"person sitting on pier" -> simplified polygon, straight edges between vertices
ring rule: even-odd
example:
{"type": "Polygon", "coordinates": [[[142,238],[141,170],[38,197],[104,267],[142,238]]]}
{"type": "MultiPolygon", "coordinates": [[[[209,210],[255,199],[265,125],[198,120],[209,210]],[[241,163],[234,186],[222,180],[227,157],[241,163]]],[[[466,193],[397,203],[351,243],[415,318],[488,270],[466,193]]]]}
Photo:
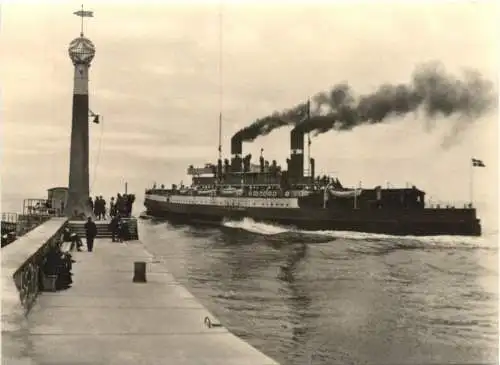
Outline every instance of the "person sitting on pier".
{"type": "Polygon", "coordinates": [[[67,289],[72,283],[71,273],[72,267],[72,261],[71,254],[62,252],[61,248],[58,244],[54,249],[50,250],[46,256],[45,261],[43,266],[43,270],[45,275],[56,275],[56,290],[67,289]]]}
{"type": "Polygon", "coordinates": [[[71,246],[70,250],[74,250],[75,246],[78,252],[82,251],[83,242],[82,241],[76,233],[70,231],[70,230],[67,226],[64,230],[63,235],[63,242],[71,242],[71,246]]]}

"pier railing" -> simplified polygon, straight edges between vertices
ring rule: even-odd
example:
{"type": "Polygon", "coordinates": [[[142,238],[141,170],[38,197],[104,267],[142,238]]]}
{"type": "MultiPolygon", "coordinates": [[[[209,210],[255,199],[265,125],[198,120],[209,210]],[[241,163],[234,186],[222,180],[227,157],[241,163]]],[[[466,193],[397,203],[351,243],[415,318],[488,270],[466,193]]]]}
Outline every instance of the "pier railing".
{"type": "Polygon", "coordinates": [[[31,198],[23,200],[23,215],[36,216],[62,217],[64,213],[62,206],[56,206],[56,199],[47,199],[31,198]]]}
{"type": "Polygon", "coordinates": [[[63,231],[68,221],[64,218],[53,218],[40,225],[17,240],[15,244],[5,246],[2,251],[2,330],[20,326],[23,321],[23,317],[31,308],[40,290],[40,276],[43,263],[48,252],[56,247],[61,241],[63,231]]]}
{"type": "Polygon", "coordinates": [[[2,220],[1,224],[2,241],[2,248],[10,244],[18,239],[19,237],[24,235],[38,226],[49,220],[52,216],[32,216],[13,213],[11,214],[16,214],[15,222],[12,217],[7,218],[11,220],[2,220]]]}
{"type": "Polygon", "coordinates": [[[18,219],[18,213],[7,212],[3,212],[1,216],[1,220],[2,222],[11,223],[17,223],[18,219]]]}
{"type": "Polygon", "coordinates": [[[7,213],[3,212],[1,218],[1,230],[2,236],[10,232],[16,232],[17,230],[18,218],[18,214],[16,213],[7,213]]]}

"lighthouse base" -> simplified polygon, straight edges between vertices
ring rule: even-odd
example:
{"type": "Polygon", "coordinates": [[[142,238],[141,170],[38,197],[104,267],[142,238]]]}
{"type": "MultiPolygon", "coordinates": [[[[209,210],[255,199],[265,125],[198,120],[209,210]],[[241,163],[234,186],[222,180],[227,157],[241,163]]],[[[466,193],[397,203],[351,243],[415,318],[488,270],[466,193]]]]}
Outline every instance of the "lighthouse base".
{"type": "Polygon", "coordinates": [[[89,217],[95,218],[93,212],[89,203],[89,198],[84,196],[72,196],[71,191],[68,196],[68,199],[65,211],[65,216],[73,220],[85,220],[89,217]]]}

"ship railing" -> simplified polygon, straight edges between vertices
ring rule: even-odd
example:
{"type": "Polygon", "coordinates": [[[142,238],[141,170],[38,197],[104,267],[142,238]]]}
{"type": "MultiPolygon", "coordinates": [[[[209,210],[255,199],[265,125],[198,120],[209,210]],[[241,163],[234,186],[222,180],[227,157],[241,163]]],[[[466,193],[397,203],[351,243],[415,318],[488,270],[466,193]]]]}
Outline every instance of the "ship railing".
{"type": "Polygon", "coordinates": [[[429,200],[426,205],[426,208],[435,209],[470,209],[474,207],[473,203],[462,201],[451,201],[433,200],[429,200]]]}
{"type": "Polygon", "coordinates": [[[3,212],[1,216],[1,221],[7,223],[17,223],[19,216],[18,218],[18,213],[10,212],[3,212]]]}

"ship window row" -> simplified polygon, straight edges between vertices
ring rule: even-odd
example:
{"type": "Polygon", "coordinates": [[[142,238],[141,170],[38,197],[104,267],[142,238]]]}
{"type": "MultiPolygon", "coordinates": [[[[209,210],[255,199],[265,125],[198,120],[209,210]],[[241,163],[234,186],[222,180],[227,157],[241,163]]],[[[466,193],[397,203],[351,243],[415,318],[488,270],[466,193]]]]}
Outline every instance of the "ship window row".
{"type": "Polygon", "coordinates": [[[292,206],[289,203],[281,202],[259,201],[254,200],[248,201],[244,201],[236,203],[232,201],[228,200],[216,200],[200,199],[196,200],[192,199],[172,199],[172,203],[185,204],[193,204],[208,205],[225,206],[244,207],[248,207],[252,206],[257,207],[280,207],[284,208],[292,206]]]}

